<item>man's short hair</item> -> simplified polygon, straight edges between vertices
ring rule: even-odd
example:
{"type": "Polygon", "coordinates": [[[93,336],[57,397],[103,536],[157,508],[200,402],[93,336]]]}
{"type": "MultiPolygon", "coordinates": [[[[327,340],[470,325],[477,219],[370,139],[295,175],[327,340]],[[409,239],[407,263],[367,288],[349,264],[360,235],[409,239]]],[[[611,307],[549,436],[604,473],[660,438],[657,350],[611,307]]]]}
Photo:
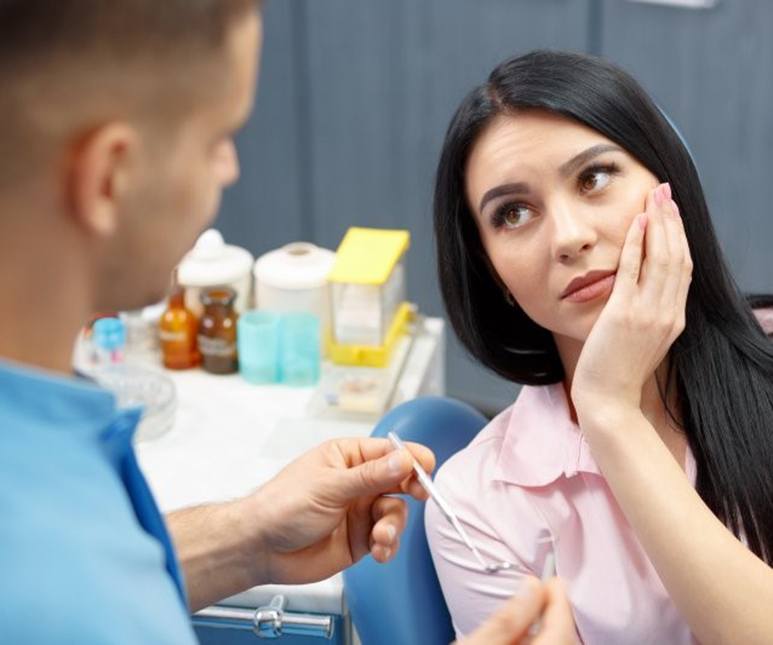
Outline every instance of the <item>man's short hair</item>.
{"type": "Polygon", "coordinates": [[[0,144],[7,163],[0,162],[0,184],[23,171],[19,166],[25,159],[32,165],[48,144],[75,124],[113,116],[113,112],[128,117],[163,119],[170,115],[176,120],[194,102],[208,96],[217,96],[218,56],[232,26],[259,6],[259,0],[0,0],[0,144]],[[207,66],[216,72],[207,76],[207,66]]]}
{"type": "Polygon", "coordinates": [[[0,0],[0,64],[6,73],[11,66],[27,66],[60,57],[83,55],[105,56],[109,59],[129,60],[141,57],[157,59],[193,51],[214,48],[221,44],[230,24],[258,4],[256,0],[0,0]]]}

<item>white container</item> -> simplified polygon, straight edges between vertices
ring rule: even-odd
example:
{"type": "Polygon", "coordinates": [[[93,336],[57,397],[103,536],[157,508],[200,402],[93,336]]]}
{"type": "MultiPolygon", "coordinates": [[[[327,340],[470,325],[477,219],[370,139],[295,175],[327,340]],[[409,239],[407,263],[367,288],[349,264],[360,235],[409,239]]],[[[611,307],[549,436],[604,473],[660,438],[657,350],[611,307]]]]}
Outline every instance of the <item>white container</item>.
{"type": "Polygon", "coordinates": [[[178,281],[186,290],[186,306],[199,318],[204,311],[198,296],[202,289],[217,286],[227,286],[233,288],[237,294],[234,306],[237,313],[241,313],[251,307],[252,297],[252,274],[253,256],[246,249],[225,243],[220,232],[214,229],[209,229],[200,236],[194,247],[183,259],[178,268],[178,281]]]}
{"type": "Polygon", "coordinates": [[[295,242],[263,255],[255,262],[254,271],[256,290],[256,308],[263,310],[268,310],[281,313],[300,312],[312,313],[319,316],[324,334],[330,323],[330,301],[327,278],[335,259],[335,253],[307,242],[295,242]]]}

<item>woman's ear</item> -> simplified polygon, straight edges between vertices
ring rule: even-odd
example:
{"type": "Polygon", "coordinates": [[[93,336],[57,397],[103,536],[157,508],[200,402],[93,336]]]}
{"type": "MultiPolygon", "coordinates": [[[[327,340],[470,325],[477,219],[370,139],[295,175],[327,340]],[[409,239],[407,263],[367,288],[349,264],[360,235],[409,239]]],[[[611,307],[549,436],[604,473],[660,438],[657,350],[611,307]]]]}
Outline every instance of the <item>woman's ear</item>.
{"type": "Polygon", "coordinates": [[[118,226],[121,199],[125,199],[138,174],[140,138],[135,128],[126,123],[116,122],[104,125],[90,132],[72,146],[66,179],[66,193],[69,199],[68,210],[77,223],[91,235],[110,237],[118,226]]]}

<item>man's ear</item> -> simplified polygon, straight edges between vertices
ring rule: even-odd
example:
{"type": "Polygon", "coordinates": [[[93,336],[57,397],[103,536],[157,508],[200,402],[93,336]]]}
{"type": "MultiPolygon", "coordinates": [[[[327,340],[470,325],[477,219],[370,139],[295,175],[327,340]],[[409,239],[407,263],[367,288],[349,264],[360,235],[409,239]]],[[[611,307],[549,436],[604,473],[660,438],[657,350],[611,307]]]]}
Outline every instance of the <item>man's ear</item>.
{"type": "Polygon", "coordinates": [[[140,138],[135,128],[126,123],[114,122],[100,127],[81,138],[73,147],[70,157],[69,171],[67,177],[67,190],[71,215],[76,219],[77,223],[92,235],[109,237],[117,227],[121,200],[125,198],[132,182],[136,177],[139,166],[140,138]]]}

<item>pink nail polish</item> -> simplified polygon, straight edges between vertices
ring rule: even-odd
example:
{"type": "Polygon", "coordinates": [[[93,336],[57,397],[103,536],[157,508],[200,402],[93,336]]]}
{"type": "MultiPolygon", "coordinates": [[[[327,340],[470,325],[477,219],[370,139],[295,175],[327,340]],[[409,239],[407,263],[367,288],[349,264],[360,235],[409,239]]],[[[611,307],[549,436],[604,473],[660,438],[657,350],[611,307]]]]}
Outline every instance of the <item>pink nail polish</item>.
{"type": "Polygon", "coordinates": [[[671,188],[669,183],[664,183],[662,186],[663,196],[663,200],[666,201],[671,199],[672,195],[672,193],[671,188]]]}
{"type": "Polygon", "coordinates": [[[658,186],[654,191],[654,199],[655,203],[658,207],[662,206],[662,199],[661,186],[658,186]]]}

